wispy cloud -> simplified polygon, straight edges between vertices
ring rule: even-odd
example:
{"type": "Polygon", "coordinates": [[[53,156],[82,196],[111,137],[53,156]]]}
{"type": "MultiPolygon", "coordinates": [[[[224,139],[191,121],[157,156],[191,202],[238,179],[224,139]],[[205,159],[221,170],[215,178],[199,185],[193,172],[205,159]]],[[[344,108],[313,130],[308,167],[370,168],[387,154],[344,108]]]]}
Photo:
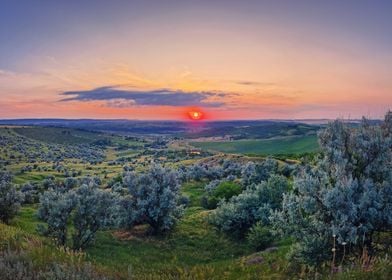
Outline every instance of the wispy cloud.
{"type": "Polygon", "coordinates": [[[268,82],[259,82],[255,81],[241,80],[234,80],[233,83],[244,86],[272,86],[276,85],[276,83],[268,82]]]}
{"type": "Polygon", "coordinates": [[[114,107],[135,106],[194,106],[217,107],[224,105],[223,101],[215,101],[224,97],[229,94],[218,92],[207,92],[203,91],[187,92],[183,91],[166,89],[146,90],[134,90],[120,89],[113,86],[107,86],[85,91],[69,91],[61,93],[62,96],[71,96],[60,100],[61,102],[74,101],[80,101],[84,102],[93,101],[107,101],[109,106],[114,107]],[[215,99],[213,101],[208,99],[215,99]]]}

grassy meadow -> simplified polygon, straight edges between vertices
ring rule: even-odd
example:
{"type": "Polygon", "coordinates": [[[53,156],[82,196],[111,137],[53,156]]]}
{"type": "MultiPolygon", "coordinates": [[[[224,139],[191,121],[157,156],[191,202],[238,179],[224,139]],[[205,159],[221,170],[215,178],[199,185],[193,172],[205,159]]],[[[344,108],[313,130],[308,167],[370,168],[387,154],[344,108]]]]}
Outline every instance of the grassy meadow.
{"type": "MultiPolygon", "coordinates": [[[[251,247],[245,239],[234,238],[216,230],[209,222],[210,210],[204,208],[201,202],[205,192],[206,180],[196,181],[192,180],[181,185],[181,194],[189,199],[185,212],[174,229],[167,236],[151,236],[143,225],[131,229],[105,230],[99,231],[93,243],[82,253],[56,247],[51,239],[38,234],[37,229],[40,222],[37,217],[38,203],[23,205],[16,218],[8,225],[0,224],[0,251],[16,250],[22,252],[35,268],[46,267],[54,262],[73,267],[81,267],[86,264],[90,265],[99,273],[112,279],[289,279],[299,279],[308,275],[316,275],[305,266],[295,267],[292,274],[290,265],[285,256],[290,251],[291,239],[280,239],[271,244],[272,250],[258,251],[251,247]]],[[[21,127],[0,128],[0,139],[4,144],[0,150],[0,159],[5,163],[3,167],[14,175],[13,182],[18,185],[28,183],[40,183],[49,176],[59,180],[65,180],[66,172],[73,171],[76,179],[85,176],[97,176],[101,178],[104,186],[123,172],[123,165],[129,165],[138,171],[145,170],[155,161],[170,167],[189,166],[197,162],[210,161],[220,162],[225,158],[238,159],[243,165],[252,158],[240,155],[234,156],[230,154],[258,155],[261,162],[266,155],[297,155],[318,151],[316,136],[312,135],[280,137],[274,139],[242,140],[218,142],[189,142],[183,149],[189,149],[193,146],[209,152],[205,154],[190,154],[170,141],[162,142],[150,137],[138,139],[106,134],[59,128],[21,127]],[[81,151],[67,150],[73,147],[86,144],[102,151],[102,158],[91,162],[86,159],[76,157],[81,151]],[[59,154],[43,153],[32,160],[37,148],[43,150],[59,149],[59,154]],[[24,150],[15,158],[10,150],[15,150],[18,154],[18,147],[22,142],[24,150]],[[27,165],[32,167],[22,172],[21,169],[27,165]]],[[[376,279],[371,277],[379,275],[390,275],[391,271],[381,272],[382,261],[378,262],[370,275],[352,271],[348,274],[337,275],[334,279],[349,279],[353,275],[357,275],[359,279],[376,279]]]]}

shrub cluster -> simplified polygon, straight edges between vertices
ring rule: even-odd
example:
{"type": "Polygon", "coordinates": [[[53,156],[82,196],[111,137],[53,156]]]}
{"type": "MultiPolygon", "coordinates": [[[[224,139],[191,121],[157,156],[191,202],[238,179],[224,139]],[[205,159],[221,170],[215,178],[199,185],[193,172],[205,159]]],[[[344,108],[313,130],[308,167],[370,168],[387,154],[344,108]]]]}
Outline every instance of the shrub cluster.
{"type": "Polygon", "coordinates": [[[13,177],[7,172],[0,172],[0,221],[7,223],[16,215],[18,211],[23,200],[23,194],[16,190],[15,186],[11,182],[13,177]]]}

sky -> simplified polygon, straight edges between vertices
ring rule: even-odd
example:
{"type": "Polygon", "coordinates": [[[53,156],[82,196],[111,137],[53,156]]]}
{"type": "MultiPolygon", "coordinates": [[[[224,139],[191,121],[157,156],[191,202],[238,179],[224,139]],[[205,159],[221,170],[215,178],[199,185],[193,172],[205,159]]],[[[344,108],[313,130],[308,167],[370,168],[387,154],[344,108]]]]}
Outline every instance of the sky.
{"type": "Polygon", "coordinates": [[[200,111],[209,120],[236,119],[298,119],[382,117],[392,106],[392,1],[386,0],[298,0],[242,1],[220,0],[157,0],[129,1],[79,0],[57,1],[49,0],[0,0],[0,118],[74,118],[179,120],[189,111],[200,111]]]}

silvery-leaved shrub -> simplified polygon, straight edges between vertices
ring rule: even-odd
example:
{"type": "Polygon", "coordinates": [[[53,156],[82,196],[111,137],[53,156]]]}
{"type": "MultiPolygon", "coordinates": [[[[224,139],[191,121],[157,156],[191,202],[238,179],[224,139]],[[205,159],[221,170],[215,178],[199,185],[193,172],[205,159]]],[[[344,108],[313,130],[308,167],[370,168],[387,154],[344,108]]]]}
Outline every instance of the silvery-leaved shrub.
{"type": "Polygon", "coordinates": [[[266,181],[271,176],[278,173],[279,166],[278,165],[278,161],[271,158],[267,158],[266,160],[261,163],[248,162],[242,169],[241,173],[242,179],[242,183],[245,187],[261,183],[262,181],[266,181]]]}
{"type": "Polygon", "coordinates": [[[73,190],[68,190],[61,188],[50,189],[43,194],[40,199],[40,206],[38,212],[38,218],[46,223],[44,225],[40,225],[38,229],[41,233],[54,238],[56,242],[59,246],[65,246],[69,244],[68,235],[68,225],[72,224],[73,228],[72,241],[72,246],[75,250],[84,249],[93,241],[98,230],[117,226],[119,220],[118,201],[118,196],[111,192],[100,189],[98,185],[96,185],[94,180],[90,180],[88,185],[84,184],[73,190]]]}
{"type": "Polygon", "coordinates": [[[39,219],[45,222],[45,225],[39,225],[38,230],[40,233],[53,238],[58,246],[65,246],[67,241],[68,226],[67,226],[71,217],[71,213],[74,209],[76,202],[75,197],[75,193],[72,191],[66,191],[61,188],[53,188],[55,189],[50,189],[42,194],[40,198],[40,206],[37,215],[39,219]]]}
{"type": "Polygon", "coordinates": [[[180,202],[180,186],[176,172],[170,169],[165,169],[158,165],[153,165],[149,170],[144,173],[138,174],[131,172],[126,173],[123,179],[124,184],[128,189],[130,196],[126,204],[130,212],[134,223],[145,223],[150,225],[153,234],[161,234],[172,229],[183,212],[183,206],[180,202]]]}
{"type": "Polygon", "coordinates": [[[88,185],[84,184],[75,190],[75,206],[73,211],[72,222],[74,228],[73,239],[73,249],[84,249],[93,241],[98,230],[116,226],[118,217],[116,215],[118,212],[116,208],[118,203],[115,203],[115,195],[110,192],[102,190],[97,186],[93,184],[88,185]]]}
{"type": "Polygon", "coordinates": [[[283,201],[282,210],[275,212],[272,218],[276,230],[295,238],[297,243],[293,251],[292,256],[314,265],[318,264],[330,258],[334,238],[337,244],[337,250],[342,251],[344,246],[349,246],[352,252],[360,252],[365,248],[371,253],[375,233],[392,230],[392,113],[388,112],[383,123],[377,126],[364,118],[358,127],[352,127],[340,121],[333,121],[319,136],[322,156],[314,166],[305,168],[295,179],[292,193],[286,194],[283,201]]]}
{"type": "Polygon", "coordinates": [[[20,205],[23,200],[23,194],[19,191],[17,191],[15,186],[12,183],[12,176],[7,172],[0,172],[0,221],[7,223],[17,214],[20,207],[20,205]]]}
{"type": "Polygon", "coordinates": [[[237,196],[232,197],[229,201],[222,201],[217,208],[212,214],[210,218],[211,223],[216,226],[219,230],[238,237],[244,237],[251,227],[258,222],[262,222],[266,225],[268,225],[271,211],[274,210],[280,209],[284,193],[288,191],[289,187],[289,183],[285,177],[278,175],[273,175],[266,181],[262,181],[260,184],[251,186],[247,189],[237,196]]]}

